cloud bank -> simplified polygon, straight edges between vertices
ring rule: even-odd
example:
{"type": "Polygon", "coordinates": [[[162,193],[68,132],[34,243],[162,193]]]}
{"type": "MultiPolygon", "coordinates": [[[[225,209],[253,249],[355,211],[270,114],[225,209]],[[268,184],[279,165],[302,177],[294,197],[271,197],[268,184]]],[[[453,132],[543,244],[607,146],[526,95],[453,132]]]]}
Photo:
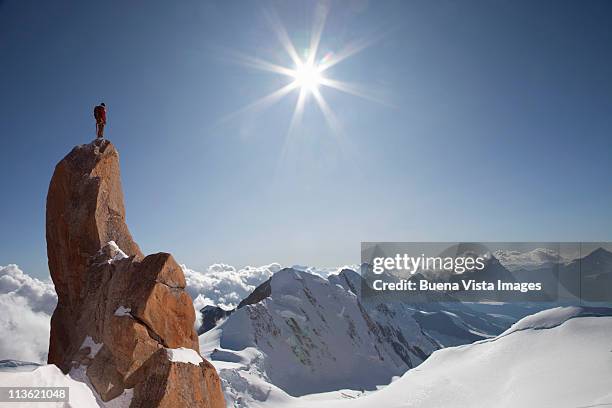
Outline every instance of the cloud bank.
{"type": "Polygon", "coordinates": [[[190,269],[184,265],[181,266],[184,272],[187,284],[186,290],[191,296],[194,301],[194,306],[197,311],[207,305],[214,305],[229,309],[236,307],[240,301],[251,293],[258,285],[262,283],[275,273],[281,269],[280,264],[272,263],[272,264],[256,267],[249,266],[238,270],[232,266],[224,264],[215,264],[210,266],[206,272],[200,272],[190,269]]]}
{"type": "Polygon", "coordinates": [[[16,265],[0,266],[0,313],[0,359],[12,359],[36,362],[46,362],[48,348],[50,324],[50,317],[56,305],[57,298],[52,281],[42,281],[26,274],[16,265]]]}

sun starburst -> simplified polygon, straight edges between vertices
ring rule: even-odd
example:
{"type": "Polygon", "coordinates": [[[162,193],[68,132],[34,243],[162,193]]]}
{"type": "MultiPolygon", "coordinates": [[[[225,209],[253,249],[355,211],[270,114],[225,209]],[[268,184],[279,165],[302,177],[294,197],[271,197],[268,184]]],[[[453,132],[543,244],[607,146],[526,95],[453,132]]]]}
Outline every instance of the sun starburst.
{"type": "Polygon", "coordinates": [[[293,76],[295,80],[295,86],[307,92],[312,92],[318,89],[321,83],[322,79],[322,75],[319,67],[313,64],[306,62],[307,63],[302,63],[296,67],[293,73],[293,76]]]}
{"type": "Polygon", "coordinates": [[[266,16],[280,43],[292,61],[292,67],[282,66],[274,63],[247,55],[238,53],[232,53],[240,62],[247,66],[285,76],[291,79],[289,83],[251,103],[236,113],[268,107],[276,103],[292,92],[298,92],[297,100],[293,113],[289,129],[290,133],[300,122],[307,99],[311,99],[315,101],[329,126],[335,131],[339,130],[338,122],[332,110],[321,92],[322,88],[332,88],[348,94],[374,100],[376,100],[356,85],[326,76],[326,71],[332,67],[361,51],[372,43],[374,39],[350,43],[336,54],[328,53],[325,58],[318,59],[319,48],[328,12],[327,6],[318,5],[316,9],[313,27],[311,32],[309,45],[301,57],[285,28],[276,14],[267,12],[266,16]]]}

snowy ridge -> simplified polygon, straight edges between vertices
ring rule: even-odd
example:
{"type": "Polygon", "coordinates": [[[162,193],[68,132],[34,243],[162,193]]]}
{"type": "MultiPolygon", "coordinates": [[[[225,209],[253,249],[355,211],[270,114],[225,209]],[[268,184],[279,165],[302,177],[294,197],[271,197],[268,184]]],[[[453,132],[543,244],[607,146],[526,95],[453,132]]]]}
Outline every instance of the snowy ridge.
{"type": "Polygon", "coordinates": [[[526,269],[529,270],[555,264],[563,264],[571,260],[564,256],[565,255],[549,248],[535,248],[534,250],[522,252],[513,250],[496,250],[493,255],[500,261],[500,263],[510,270],[526,269]]]}
{"type": "Polygon", "coordinates": [[[537,330],[553,328],[560,325],[573,318],[580,317],[585,317],[612,316],[612,309],[604,307],[588,307],[569,306],[565,307],[558,307],[544,310],[524,318],[515,323],[497,338],[506,336],[512,333],[528,329],[537,330]]]}
{"type": "MultiPolygon", "coordinates": [[[[377,385],[386,384],[395,376],[418,364],[440,346],[422,334],[416,322],[407,315],[403,320],[405,329],[402,333],[391,327],[379,325],[352,293],[321,277],[291,269],[285,269],[273,275],[269,282],[257,290],[215,330],[220,331],[219,348],[226,351],[223,358],[219,352],[210,357],[227,359],[244,349],[253,348],[260,352],[256,361],[249,363],[274,384],[293,395],[297,395],[348,388],[361,389],[375,389],[377,385]]],[[[389,312],[384,310],[374,312],[381,315],[389,312]]]]}
{"type": "Polygon", "coordinates": [[[409,371],[397,381],[379,392],[356,402],[350,408],[357,408],[374,406],[397,407],[441,407],[474,408],[495,406],[500,408],[523,407],[545,407],[556,408],[607,405],[612,404],[612,390],[609,385],[612,378],[612,357],[609,340],[612,336],[612,310],[608,308],[607,317],[600,308],[597,317],[587,317],[593,312],[586,308],[554,308],[523,319],[516,324],[522,330],[514,330],[498,337],[473,344],[436,351],[428,360],[416,369],[409,371]]]}

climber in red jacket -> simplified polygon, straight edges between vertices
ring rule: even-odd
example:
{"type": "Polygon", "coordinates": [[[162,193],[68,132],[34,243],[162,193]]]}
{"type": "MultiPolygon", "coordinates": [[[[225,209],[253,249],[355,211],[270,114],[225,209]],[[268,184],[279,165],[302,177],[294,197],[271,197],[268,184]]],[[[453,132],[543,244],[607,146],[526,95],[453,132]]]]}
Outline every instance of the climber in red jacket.
{"type": "Polygon", "coordinates": [[[103,138],[104,127],[106,123],[106,112],[105,103],[102,103],[94,108],[94,117],[96,121],[96,130],[97,138],[103,138]]]}

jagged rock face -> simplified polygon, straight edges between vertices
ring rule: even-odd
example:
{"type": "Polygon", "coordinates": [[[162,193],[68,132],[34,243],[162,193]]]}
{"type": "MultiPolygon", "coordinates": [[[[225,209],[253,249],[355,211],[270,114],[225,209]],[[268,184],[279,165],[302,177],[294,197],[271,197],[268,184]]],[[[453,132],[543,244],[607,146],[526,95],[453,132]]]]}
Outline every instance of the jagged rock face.
{"type": "Polygon", "coordinates": [[[220,404],[212,399],[216,396],[208,390],[215,389],[220,389],[220,381],[213,366],[208,361],[203,361],[199,365],[175,363],[170,362],[164,350],[158,350],[149,360],[145,368],[149,373],[146,380],[136,385],[136,392],[144,396],[129,407],[134,408],[141,408],[158,407],[163,408],[224,406],[222,398],[220,404]]]}
{"type": "Polygon", "coordinates": [[[125,212],[123,194],[121,186],[118,154],[115,148],[108,141],[97,141],[93,143],[76,147],[57,165],[51,182],[47,198],[46,231],[49,266],[52,273],[58,294],[67,302],[69,307],[78,305],[80,292],[84,283],[84,277],[90,258],[94,255],[109,241],[115,241],[124,252],[130,256],[143,257],[139,247],[133,240],[125,222],[125,212]]]}
{"type": "Polygon", "coordinates": [[[131,407],[224,407],[224,401],[218,376],[210,364],[168,360],[166,350],[182,348],[200,351],[194,327],[195,315],[191,299],[185,290],[185,280],[182,270],[170,254],[160,253],[144,257],[131,235],[125,222],[125,214],[117,150],[107,140],[97,140],[87,145],[77,146],[57,165],[51,182],[47,199],[47,247],[50,272],[58,294],[58,304],[52,318],[49,357],[49,362],[57,365],[65,372],[81,373],[105,402],[111,400],[130,388],[134,390],[131,407]]]}

